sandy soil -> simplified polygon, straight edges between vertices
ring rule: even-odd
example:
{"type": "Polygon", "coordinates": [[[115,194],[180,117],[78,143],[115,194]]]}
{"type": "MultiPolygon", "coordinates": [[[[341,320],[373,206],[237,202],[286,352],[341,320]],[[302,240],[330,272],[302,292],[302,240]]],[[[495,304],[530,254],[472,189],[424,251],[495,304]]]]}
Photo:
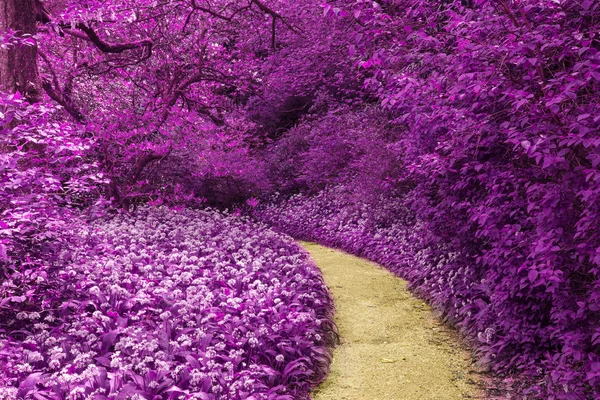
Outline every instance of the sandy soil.
{"type": "Polygon", "coordinates": [[[469,353],[459,341],[456,334],[434,318],[428,305],[413,296],[406,288],[406,283],[378,265],[342,252],[303,241],[303,246],[311,253],[333,295],[336,306],[335,320],[341,337],[341,345],[335,349],[329,378],[312,393],[313,400],[401,400],[426,399],[445,400],[482,398],[478,386],[479,378],[469,353]]]}

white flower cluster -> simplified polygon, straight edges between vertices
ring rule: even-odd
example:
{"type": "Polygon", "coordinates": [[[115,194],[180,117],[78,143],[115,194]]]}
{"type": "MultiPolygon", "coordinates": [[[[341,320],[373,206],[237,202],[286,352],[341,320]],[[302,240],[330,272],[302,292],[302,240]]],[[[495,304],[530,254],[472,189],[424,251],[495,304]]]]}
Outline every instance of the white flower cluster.
{"type": "MultiPolygon", "coordinates": [[[[87,245],[76,259],[61,272],[76,277],[81,296],[62,307],[55,322],[27,337],[31,346],[21,349],[22,355],[5,361],[21,368],[11,377],[0,381],[0,394],[32,371],[44,371],[44,387],[60,387],[74,398],[84,393],[105,393],[111,398],[133,385],[155,397],[159,388],[174,387],[187,393],[210,393],[216,400],[237,398],[245,393],[266,394],[271,387],[278,386],[277,393],[300,398],[305,396],[324,371],[322,356],[331,327],[332,302],[318,270],[303,251],[290,239],[260,226],[212,211],[194,211],[175,212],[160,208],[140,210],[136,215],[119,217],[90,226],[87,245]],[[305,360],[306,375],[287,376],[284,371],[287,364],[299,359],[305,360]]],[[[42,316],[22,313],[21,320],[39,320],[42,316]]]]}

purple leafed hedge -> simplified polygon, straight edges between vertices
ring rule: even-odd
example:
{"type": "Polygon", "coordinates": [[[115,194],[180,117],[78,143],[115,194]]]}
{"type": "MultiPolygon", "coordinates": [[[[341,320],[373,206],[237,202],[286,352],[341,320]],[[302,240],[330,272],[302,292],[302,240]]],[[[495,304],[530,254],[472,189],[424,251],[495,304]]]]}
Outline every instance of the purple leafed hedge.
{"type": "Polygon", "coordinates": [[[265,399],[282,400],[307,399],[309,391],[327,374],[333,337],[332,302],[318,270],[303,250],[291,240],[264,227],[211,211],[170,211],[166,208],[143,208],[131,215],[123,215],[75,228],[78,241],[69,250],[63,249],[56,266],[37,278],[41,287],[49,281],[62,285],[53,297],[44,298],[40,304],[24,304],[28,296],[10,298],[12,308],[22,310],[3,321],[0,333],[0,399],[149,399],[252,400],[265,399]]]}
{"type": "MultiPolygon", "coordinates": [[[[407,202],[406,198],[393,198],[385,196],[367,201],[354,195],[354,188],[338,187],[324,190],[313,196],[301,195],[275,198],[273,203],[260,205],[254,212],[255,217],[295,237],[339,248],[375,261],[409,281],[411,290],[427,300],[470,339],[475,346],[480,362],[500,374],[519,374],[516,383],[509,384],[509,391],[524,399],[600,399],[600,355],[597,348],[600,343],[600,325],[596,314],[599,294],[598,284],[584,287],[586,276],[573,273],[567,265],[539,271],[519,266],[486,264],[480,260],[495,256],[498,249],[490,245],[476,249],[470,254],[460,247],[460,238],[442,241],[436,234],[441,228],[431,221],[425,222],[414,216],[415,203],[407,202]]],[[[455,220],[445,219],[445,230],[460,228],[460,213],[455,211],[455,220]]],[[[504,382],[512,382],[514,378],[510,377],[504,382]]]]}

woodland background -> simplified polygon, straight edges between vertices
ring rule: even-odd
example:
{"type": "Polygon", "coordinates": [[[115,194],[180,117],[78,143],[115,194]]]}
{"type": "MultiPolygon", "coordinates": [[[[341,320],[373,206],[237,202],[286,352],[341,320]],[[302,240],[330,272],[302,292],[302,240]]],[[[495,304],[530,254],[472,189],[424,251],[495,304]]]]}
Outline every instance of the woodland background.
{"type": "MultiPolygon", "coordinates": [[[[104,0],[5,0],[0,3],[0,103],[0,320],[15,320],[19,312],[50,312],[73,296],[62,276],[52,273],[84,248],[78,237],[95,222],[148,206],[166,205],[176,210],[211,207],[254,218],[296,237],[315,240],[374,259],[410,281],[414,291],[432,304],[470,339],[482,364],[503,376],[515,376],[520,397],[550,399],[591,399],[600,396],[600,144],[599,126],[600,52],[600,3],[589,0],[396,0],[315,2],[311,0],[104,0]]],[[[0,327],[6,362],[20,330],[28,328],[22,323],[0,327]]],[[[7,381],[9,387],[40,388],[40,378],[25,371],[7,381]]]]}

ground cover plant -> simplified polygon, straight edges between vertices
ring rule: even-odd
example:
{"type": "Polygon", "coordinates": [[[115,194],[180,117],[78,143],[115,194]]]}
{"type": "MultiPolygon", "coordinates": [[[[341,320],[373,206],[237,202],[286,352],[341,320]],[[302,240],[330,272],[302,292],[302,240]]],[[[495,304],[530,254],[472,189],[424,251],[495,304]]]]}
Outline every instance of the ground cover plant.
{"type": "Polygon", "coordinates": [[[177,211],[144,208],[132,215],[123,215],[82,227],[76,232],[81,244],[60,255],[65,266],[51,271],[63,281],[60,293],[46,293],[39,300],[44,305],[33,312],[24,308],[11,318],[3,320],[4,333],[0,337],[0,398],[71,399],[187,398],[192,399],[270,399],[287,400],[307,398],[309,391],[327,374],[332,338],[332,302],[318,270],[304,251],[290,239],[260,226],[213,211],[177,211]]]}

